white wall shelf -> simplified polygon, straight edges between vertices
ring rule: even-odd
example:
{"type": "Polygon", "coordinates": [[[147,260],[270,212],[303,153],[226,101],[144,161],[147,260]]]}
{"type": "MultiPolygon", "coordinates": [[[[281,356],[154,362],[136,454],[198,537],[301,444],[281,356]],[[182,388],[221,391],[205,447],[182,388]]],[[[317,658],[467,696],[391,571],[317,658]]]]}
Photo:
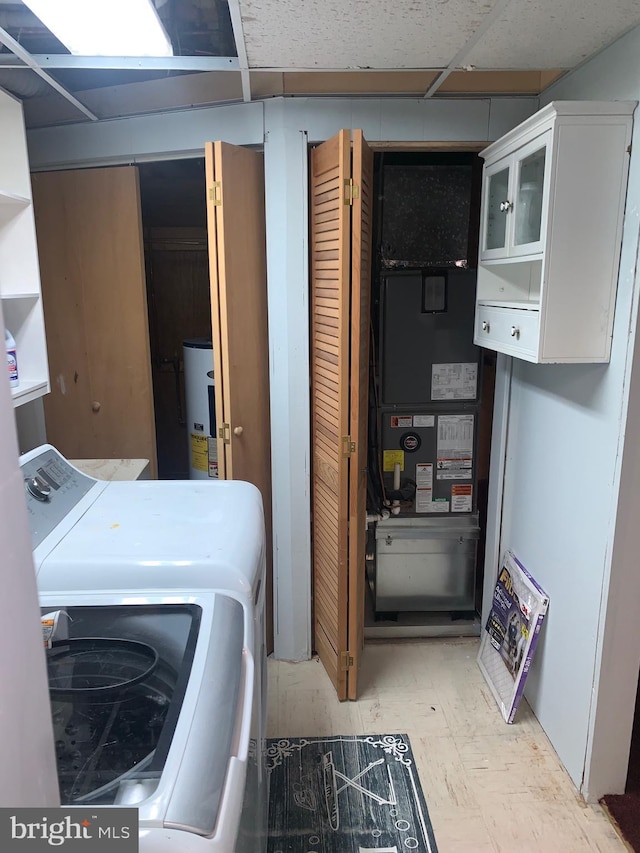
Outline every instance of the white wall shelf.
{"type": "Polygon", "coordinates": [[[31,195],[30,175],[22,108],[21,103],[0,90],[0,297],[5,325],[15,338],[18,364],[19,386],[10,390],[15,407],[31,401],[47,393],[50,389],[35,226],[31,195]]]}
{"type": "Polygon", "coordinates": [[[560,101],[551,103],[481,152],[484,163],[474,343],[534,363],[596,363],[609,361],[628,169],[632,119],[635,102],[560,101]]]}

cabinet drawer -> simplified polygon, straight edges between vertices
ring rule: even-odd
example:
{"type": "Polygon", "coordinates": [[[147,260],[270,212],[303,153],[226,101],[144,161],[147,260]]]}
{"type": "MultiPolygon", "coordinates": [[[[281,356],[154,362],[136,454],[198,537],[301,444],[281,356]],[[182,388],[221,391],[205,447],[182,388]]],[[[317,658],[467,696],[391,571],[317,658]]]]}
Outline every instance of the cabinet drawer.
{"type": "Polygon", "coordinates": [[[474,344],[534,361],[537,356],[539,347],[539,323],[540,315],[538,310],[527,310],[478,304],[476,310],[474,344]]]}

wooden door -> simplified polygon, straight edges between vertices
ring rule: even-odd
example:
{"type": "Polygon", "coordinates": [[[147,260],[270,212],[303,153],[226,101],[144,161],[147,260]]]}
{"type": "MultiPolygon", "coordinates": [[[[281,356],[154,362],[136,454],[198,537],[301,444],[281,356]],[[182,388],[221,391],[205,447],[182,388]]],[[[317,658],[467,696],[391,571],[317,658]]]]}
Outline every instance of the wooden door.
{"type": "Polygon", "coordinates": [[[371,215],[370,210],[373,157],[359,130],[354,132],[353,149],[349,131],[344,130],[311,151],[310,205],[311,229],[311,350],[314,645],[341,699],[356,699],[359,662],[363,642],[364,616],[364,544],[366,505],[366,468],[371,215]]]}
{"type": "Polygon", "coordinates": [[[149,458],[153,477],[156,471],[156,448],[138,172],[136,166],[35,173],[32,182],[52,392],[43,399],[47,439],[68,458],[149,458]]]}
{"type": "Polygon", "coordinates": [[[262,153],[220,142],[205,145],[207,208],[215,387],[216,422],[218,427],[218,469],[220,478],[250,481],[260,489],[264,506],[267,546],[267,579],[266,602],[267,641],[269,652],[272,648],[273,624],[270,429],[269,366],[266,273],[266,250],[264,196],[264,166],[262,153]]]}

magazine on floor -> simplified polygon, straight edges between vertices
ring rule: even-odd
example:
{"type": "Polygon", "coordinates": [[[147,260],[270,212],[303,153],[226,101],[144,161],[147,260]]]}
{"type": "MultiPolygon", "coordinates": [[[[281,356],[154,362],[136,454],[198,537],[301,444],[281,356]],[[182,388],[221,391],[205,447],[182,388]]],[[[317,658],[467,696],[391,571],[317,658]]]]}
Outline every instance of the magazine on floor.
{"type": "Polygon", "coordinates": [[[482,637],[478,657],[478,664],[494,696],[507,723],[513,723],[523,691],[549,601],[545,592],[511,551],[507,551],[501,565],[493,596],[492,605],[482,637]]]}

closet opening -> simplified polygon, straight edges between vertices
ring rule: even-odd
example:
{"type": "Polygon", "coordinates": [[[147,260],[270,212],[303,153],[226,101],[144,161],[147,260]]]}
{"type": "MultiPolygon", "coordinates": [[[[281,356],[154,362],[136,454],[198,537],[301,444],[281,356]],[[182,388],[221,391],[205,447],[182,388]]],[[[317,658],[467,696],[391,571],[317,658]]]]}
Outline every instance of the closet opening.
{"type": "Polygon", "coordinates": [[[313,600],[314,646],[341,698],[357,699],[359,663],[365,640],[479,634],[493,397],[495,380],[495,355],[473,345],[482,162],[477,152],[455,145],[406,151],[369,147],[360,129],[345,130],[311,148],[309,164],[310,234],[310,319],[313,600]]]}
{"type": "Polygon", "coordinates": [[[215,416],[211,311],[204,157],[144,163],[139,166],[141,205],[143,231],[158,470],[159,479],[193,479],[209,477],[210,467],[215,461],[215,433],[215,416]]]}
{"type": "Polygon", "coordinates": [[[367,479],[365,638],[479,635],[495,362],[495,353],[473,345],[482,159],[473,151],[381,151],[374,153],[367,479]]]}

